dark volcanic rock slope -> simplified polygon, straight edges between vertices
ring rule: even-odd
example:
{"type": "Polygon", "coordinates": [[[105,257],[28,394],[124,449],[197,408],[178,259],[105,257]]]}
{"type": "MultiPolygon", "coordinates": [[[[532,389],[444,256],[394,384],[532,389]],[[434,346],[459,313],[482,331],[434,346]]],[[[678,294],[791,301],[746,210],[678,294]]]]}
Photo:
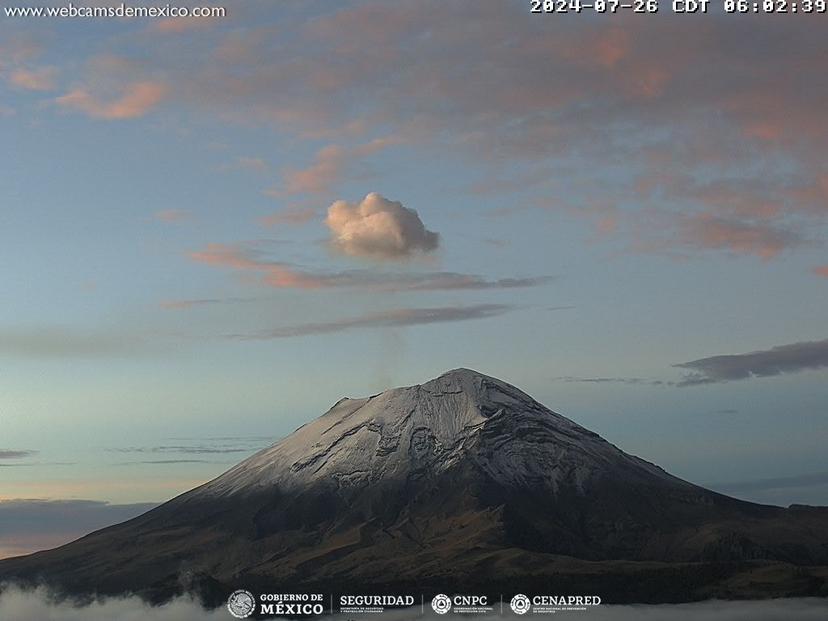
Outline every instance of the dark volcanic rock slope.
{"type": "Polygon", "coordinates": [[[58,549],[0,562],[0,578],[46,582],[72,593],[137,592],[158,600],[192,587],[219,594],[234,586],[352,585],[367,588],[526,586],[528,580],[544,583],[551,577],[572,588],[618,593],[618,601],[682,600],[706,596],[754,596],[741,585],[746,573],[760,571],[770,585],[757,595],[825,594],[825,572],[791,567],[828,564],[828,511],[815,508],[784,509],[742,502],[690,484],[641,459],[626,454],[596,434],[551,411],[511,385],[461,368],[422,385],[391,390],[370,398],[341,400],[327,413],[210,482],[128,522],[95,533],[58,549]],[[654,576],[670,577],[674,586],[665,588],[654,576]]]}

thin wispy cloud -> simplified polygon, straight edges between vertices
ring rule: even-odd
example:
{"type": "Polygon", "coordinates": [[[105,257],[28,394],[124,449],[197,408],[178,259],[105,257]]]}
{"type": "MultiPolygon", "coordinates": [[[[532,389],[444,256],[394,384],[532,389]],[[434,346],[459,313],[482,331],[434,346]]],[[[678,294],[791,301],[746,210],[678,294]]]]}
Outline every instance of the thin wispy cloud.
{"type": "Polygon", "coordinates": [[[177,209],[166,209],[154,213],[153,217],[157,220],[168,223],[178,223],[186,220],[190,218],[191,214],[185,210],[177,209]]]}
{"type": "Polygon", "coordinates": [[[105,98],[83,87],[77,88],[55,99],[55,103],[60,107],[81,112],[93,118],[108,120],[122,120],[138,118],[144,116],[156,107],[164,98],[168,91],[168,87],[162,83],[151,81],[141,81],[124,85],[119,93],[111,97],[105,98]]]}
{"type": "Polygon", "coordinates": [[[349,174],[353,174],[366,157],[379,153],[391,145],[398,144],[399,140],[392,138],[377,138],[367,143],[349,147],[333,144],[325,146],[316,153],[314,162],[306,168],[288,168],[283,171],[283,180],[281,185],[268,191],[272,196],[287,196],[299,194],[330,194],[335,186],[349,174]]]}
{"type": "Polygon", "coordinates": [[[10,84],[14,87],[20,89],[34,91],[47,91],[54,90],[56,86],[57,69],[54,67],[38,67],[36,68],[20,68],[11,72],[8,79],[10,84]]]}
{"type": "Polygon", "coordinates": [[[260,224],[265,227],[294,226],[300,226],[309,223],[319,215],[319,209],[313,206],[291,206],[279,211],[264,216],[259,219],[260,224]]]}
{"type": "Polygon", "coordinates": [[[228,297],[224,298],[203,298],[193,299],[167,300],[160,302],[160,307],[167,310],[184,310],[196,307],[232,304],[240,304],[260,301],[262,298],[244,297],[228,297]]]}
{"type": "Polygon", "coordinates": [[[222,444],[209,446],[205,445],[167,445],[151,447],[122,447],[105,449],[109,452],[118,453],[170,453],[193,454],[216,454],[249,453],[263,447],[263,443],[256,443],[255,449],[246,444],[243,447],[236,443],[232,444],[222,444]]]}
{"type": "Polygon", "coordinates": [[[108,121],[122,121],[140,118],[155,110],[170,95],[171,89],[169,84],[160,78],[142,62],[112,54],[101,54],[90,58],[81,69],[81,74],[75,81],[73,88],[53,101],[57,107],[65,111],[82,113],[91,118],[108,121]]]}
{"type": "Polygon", "coordinates": [[[79,462],[51,461],[37,461],[17,462],[5,463],[0,461],[0,468],[28,468],[44,466],[56,466],[60,467],[69,466],[75,466],[79,462]]]}
{"type": "Polygon", "coordinates": [[[158,460],[145,460],[121,462],[113,464],[119,466],[150,465],[165,465],[188,464],[206,464],[233,463],[231,462],[222,462],[200,459],[160,459],[158,460]]]}
{"type": "Polygon", "coordinates": [[[19,459],[31,457],[37,454],[39,452],[34,450],[8,449],[0,449],[0,460],[5,459],[19,459]]]}
{"type": "Polygon", "coordinates": [[[754,378],[769,377],[809,370],[828,368],[828,338],[827,340],[799,342],[741,354],[717,355],[675,365],[675,367],[691,371],[677,384],[683,386],[694,386],[754,378]]]}
{"type": "Polygon", "coordinates": [[[659,386],[665,386],[674,385],[670,382],[666,382],[661,380],[633,377],[589,377],[567,376],[559,376],[551,379],[555,381],[570,383],[601,384],[615,384],[636,385],[659,386]]]}
{"type": "Polygon", "coordinates": [[[678,230],[679,240],[684,246],[716,250],[723,250],[734,254],[753,255],[766,260],[774,258],[786,250],[795,248],[806,243],[803,234],[774,223],[758,223],[706,213],[702,213],[681,219],[678,230]]]}
{"type": "Polygon", "coordinates": [[[497,304],[483,304],[471,306],[427,308],[409,308],[378,312],[355,317],[326,322],[302,323],[253,333],[227,334],[227,338],[238,340],[266,340],[345,332],[355,330],[402,327],[464,321],[489,318],[498,316],[517,309],[513,306],[497,304]]]}
{"type": "Polygon", "coordinates": [[[244,273],[260,273],[260,283],[272,288],[309,289],[348,288],[381,292],[513,289],[545,285],[553,279],[549,276],[531,277],[515,277],[490,280],[479,275],[450,272],[397,272],[368,270],[324,271],[309,271],[289,263],[268,260],[257,251],[220,244],[210,244],[205,249],[189,254],[192,260],[216,267],[231,269],[244,273]]]}
{"type": "Polygon", "coordinates": [[[194,31],[207,30],[213,28],[221,21],[220,18],[206,17],[201,16],[197,17],[187,16],[189,17],[180,17],[166,18],[153,21],[151,25],[151,31],[158,33],[175,35],[194,31]]]}

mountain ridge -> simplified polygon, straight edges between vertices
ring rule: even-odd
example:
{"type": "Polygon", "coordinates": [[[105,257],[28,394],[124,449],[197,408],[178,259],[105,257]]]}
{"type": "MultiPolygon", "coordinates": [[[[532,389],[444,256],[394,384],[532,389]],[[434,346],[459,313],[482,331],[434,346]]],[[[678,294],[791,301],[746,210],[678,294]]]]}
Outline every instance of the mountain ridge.
{"type": "Polygon", "coordinates": [[[137,592],[156,602],[186,590],[197,590],[218,601],[240,584],[272,589],[275,583],[300,588],[349,585],[359,589],[462,588],[516,590],[550,581],[610,597],[605,601],[688,601],[699,598],[828,594],[828,508],[783,509],[734,499],[679,479],[654,464],[628,454],[591,431],[549,409],[509,383],[466,369],[455,369],[423,384],[393,389],[362,399],[343,398],[325,413],[216,478],[131,521],[99,531],[60,548],[0,562],[0,579],[49,584],[68,594],[137,592]],[[758,593],[750,575],[773,575],[758,593]]]}

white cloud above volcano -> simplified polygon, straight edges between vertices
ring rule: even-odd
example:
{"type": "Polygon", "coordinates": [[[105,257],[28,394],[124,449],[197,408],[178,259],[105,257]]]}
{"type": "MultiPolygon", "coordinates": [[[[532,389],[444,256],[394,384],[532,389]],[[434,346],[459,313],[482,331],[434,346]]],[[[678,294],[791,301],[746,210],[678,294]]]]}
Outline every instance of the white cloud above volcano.
{"type": "Polygon", "coordinates": [[[406,207],[400,202],[390,200],[373,191],[358,203],[352,203],[342,200],[336,201],[330,206],[325,222],[330,231],[332,245],[343,253],[353,256],[368,258],[392,260],[403,260],[420,253],[427,253],[438,249],[440,239],[439,234],[426,228],[417,211],[406,207]]]}

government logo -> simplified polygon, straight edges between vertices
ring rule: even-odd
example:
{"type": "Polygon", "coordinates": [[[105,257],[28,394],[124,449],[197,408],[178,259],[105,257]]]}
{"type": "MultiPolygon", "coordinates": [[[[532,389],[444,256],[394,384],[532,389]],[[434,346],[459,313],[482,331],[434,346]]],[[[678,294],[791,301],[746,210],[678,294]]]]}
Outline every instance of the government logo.
{"type": "Polygon", "coordinates": [[[256,602],[253,594],[246,590],[236,590],[229,596],[227,604],[227,608],[231,615],[236,618],[241,619],[247,618],[251,616],[255,610],[256,602]]]}
{"type": "Polygon", "coordinates": [[[451,599],[447,595],[443,594],[437,594],[433,599],[431,604],[433,609],[436,613],[441,615],[447,613],[451,610],[452,604],[451,599]]]}
{"type": "Polygon", "coordinates": [[[515,614],[522,615],[527,613],[531,608],[531,604],[530,600],[526,595],[522,594],[517,594],[512,598],[510,602],[510,606],[512,610],[515,614]]]}

